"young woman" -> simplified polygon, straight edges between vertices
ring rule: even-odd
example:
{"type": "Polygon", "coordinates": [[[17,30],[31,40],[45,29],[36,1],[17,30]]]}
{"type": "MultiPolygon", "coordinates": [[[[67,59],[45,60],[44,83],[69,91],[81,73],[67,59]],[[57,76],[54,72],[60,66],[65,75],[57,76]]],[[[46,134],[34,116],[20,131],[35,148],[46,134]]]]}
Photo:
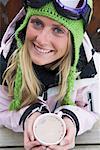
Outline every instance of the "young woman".
{"type": "Polygon", "coordinates": [[[92,12],[92,0],[78,0],[72,2],[68,1],[47,0],[39,1],[40,0],[33,1],[29,1],[25,0],[25,10],[22,9],[16,17],[8,28],[4,36],[3,40],[6,39],[6,47],[2,50],[3,47],[1,47],[1,63],[3,62],[4,67],[2,66],[3,70],[7,69],[3,74],[3,80],[2,85],[0,91],[0,124],[12,129],[17,132],[22,132],[24,128],[24,146],[26,150],[40,150],[44,149],[51,150],[65,150],[73,148],[75,144],[75,137],[77,134],[79,135],[86,131],[90,129],[99,117],[95,111],[95,109],[93,113],[93,107],[90,99],[92,99],[91,88],[95,90],[95,79],[92,80],[90,84],[85,78],[81,87],[79,82],[74,80],[84,76],[81,71],[78,64],[80,51],[80,46],[81,46],[85,29],[90,20],[92,12]],[[64,120],[67,128],[66,135],[59,145],[51,145],[46,147],[41,144],[34,138],[34,134],[32,131],[32,127],[36,118],[44,113],[58,113],[61,111],[62,113],[62,117],[64,120]],[[12,53],[14,44],[16,39],[17,43],[17,49],[12,53]],[[12,26],[13,31],[10,30],[12,26]],[[19,26],[17,30],[15,28],[19,26]],[[7,62],[7,68],[5,67],[7,62]],[[15,29],[16,30],[15,34],[14,33],[15,29]]]}

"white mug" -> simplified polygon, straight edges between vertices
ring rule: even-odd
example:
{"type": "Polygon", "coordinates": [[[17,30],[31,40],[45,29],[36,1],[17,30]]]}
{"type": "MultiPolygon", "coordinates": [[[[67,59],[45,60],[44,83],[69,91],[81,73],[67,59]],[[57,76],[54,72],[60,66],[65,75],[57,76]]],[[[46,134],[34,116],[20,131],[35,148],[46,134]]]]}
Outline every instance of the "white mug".
{"type": "Polygon", "coordinates": [[[43,145],[49,146],[50,145],[59,144],[62,140],[64,137],[66,133],[66,127],[65,123],[61,117],[60,115],[52,113],[47,113],[40,115],[35,121],[33,126],[33,130],[35,138],[43,145]]]}

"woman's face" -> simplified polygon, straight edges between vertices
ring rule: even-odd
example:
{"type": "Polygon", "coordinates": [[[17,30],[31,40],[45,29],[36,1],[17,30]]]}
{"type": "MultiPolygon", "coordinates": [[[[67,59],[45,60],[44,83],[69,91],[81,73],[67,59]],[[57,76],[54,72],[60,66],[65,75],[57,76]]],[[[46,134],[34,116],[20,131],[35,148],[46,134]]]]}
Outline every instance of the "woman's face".
{"type": "Polygon", "coordinates": [[[26,32],[26,36],[27,46],[29,53],[30,56],[32,60],[32,62],[38,65],[46,65],[51,63],[59,59],[65,55],[65,53],[68,53],[67,47],[68,39],[68,33],[69,31],[62,25],[53,20],[46,17],[40,16],[32,16],[29,21],[26,32]]]}

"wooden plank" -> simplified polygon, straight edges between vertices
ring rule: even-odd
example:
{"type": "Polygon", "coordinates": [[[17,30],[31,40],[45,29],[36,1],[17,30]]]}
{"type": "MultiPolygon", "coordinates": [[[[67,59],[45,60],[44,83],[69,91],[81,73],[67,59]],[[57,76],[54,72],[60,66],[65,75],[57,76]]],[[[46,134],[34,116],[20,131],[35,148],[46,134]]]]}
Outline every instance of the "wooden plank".
{"type": "MultiPolygon", "coordinates": [[[[72,150],[85,150],[83,149],[88,150],[100,150],[100,146],[78,146],[72,150]]],[[[0,148],[0,150],[24,150],[24,148],[0,148]]]]}
{"type": "Polygon", "coordinates": [[[88,150],[100,150],[100,145],[88,145],[84,146],[77,146],[72,150],[85,150],[83,149],[88,150]]]}
{"type": "Polygon", "coordinates": [[[88,131],[85,133],[81,135],[76,138],[76,144],[92,144],[90,143],[95,144],[100,144],[100,119],[95,125],[92,130],[88,131]]]}
{"type": "Polygon", "coordinates": [[[3,147],[12,146],[23,146],[23,134],[21,133],[16,133],[6,128],[0,128],[0,147],[1,147],[5,146],[3,147]]]}
{"type": "Polygon", "coordinates": [[[26,150],[23,148],[0,148],[0,150],[26,150]]]}
{"type": "MultiPolygon", "coordinates": [[[[91,146],[87,145],[89,146],[77,146],[72,150],[85,150],[83,149],[88,150],[100,150],[100,146],[96,145],[91,146]]],[[[0,150],[24,150],[24,148],[19,148],[21,147],[17,148],[0,148],[0,150]]]]}

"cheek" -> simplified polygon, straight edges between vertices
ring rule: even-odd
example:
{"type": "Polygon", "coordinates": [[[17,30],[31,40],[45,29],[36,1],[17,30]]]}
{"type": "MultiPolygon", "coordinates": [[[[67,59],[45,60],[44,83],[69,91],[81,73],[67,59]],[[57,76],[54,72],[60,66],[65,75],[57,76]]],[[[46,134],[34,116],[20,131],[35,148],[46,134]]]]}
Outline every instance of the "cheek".
{"type": "Polygon", "coordinates": [[[57,41],[58,44],[57,45],[58,49],[58,53],[62,55],[63,56],[66,52],[67,50],[68,52],[68,39],[66,38],[63,39],[63,37],[58,43],[57,41]]]}
{"type": "Polygon", "coordinates": [[[35,32],[33,28],[29,27],[28,26],[26,33],[26,37],[29,41],[30,40],[34,38],[36,33],[35,32]]]}
{"type": "Polygon", "coordinates": [[[68,52],[69,51],[68,48],[68,37],[67,37],[63,39],[62,44],[63,51],[65,54],[66,50],[68,52]]]}

